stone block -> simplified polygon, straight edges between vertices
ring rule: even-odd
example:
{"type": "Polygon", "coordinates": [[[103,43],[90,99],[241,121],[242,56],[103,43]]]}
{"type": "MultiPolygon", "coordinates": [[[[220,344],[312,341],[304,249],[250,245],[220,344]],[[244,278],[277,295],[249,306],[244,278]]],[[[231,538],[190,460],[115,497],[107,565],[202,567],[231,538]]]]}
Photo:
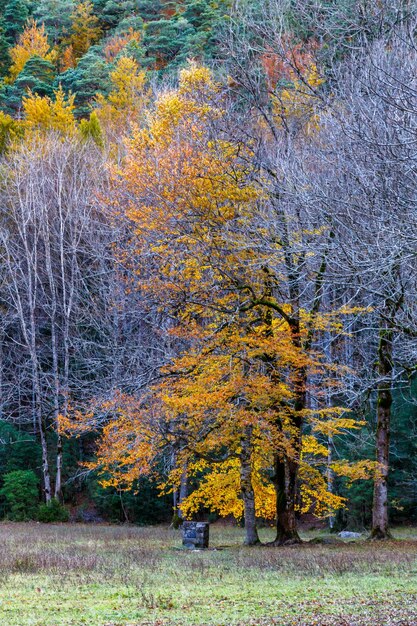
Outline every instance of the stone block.
{"type": "Polygon", "coordinates": [[[183,546],[190,549],[206,549],[209,545],[209,522],[203,522],[183,521],[182,528],[183,546]]]}

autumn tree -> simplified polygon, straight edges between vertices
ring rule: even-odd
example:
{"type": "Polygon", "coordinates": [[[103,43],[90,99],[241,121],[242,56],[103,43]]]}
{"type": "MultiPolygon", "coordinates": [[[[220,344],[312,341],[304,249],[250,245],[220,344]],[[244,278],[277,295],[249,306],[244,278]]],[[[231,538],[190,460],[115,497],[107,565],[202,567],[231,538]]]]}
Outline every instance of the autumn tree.
{"type": "Polygon", "coordinates": [[[38,26],[33,19],[27,24],[16,45],[10,51],[10,55],[12,62],[10,70],[10,77],[12,81],[16,79],[25,66],[29,59],[33,57],[37,57],[51,63],[55,61],[56,57],[55,52],[51,51],[45,31],[44,25],[38,26]]]}
{"type": "Polygon", "coordinates": [[[72,19],[69,43],[70,43],[75,60],[77,60],[85,54],[93,43],[94,43],[100,38],[101,32],[97,17],[94,13],[94,8],[92,2],[86,1],[77,5],[75,10],[71,17],[72,19]]]}
{"type": "Polygon", "coordinates": [[[54,98],[44,97],[31,93],[23,99],[23,105],[26,127],[33,131],[43,131],[52,130],[60,132],[64,135],[74,133],[76,128],[76,124],[74,116],[74,96],[66,97],[62,89],[60,88],[54,93],[54,98]]]}
{"type": "Polygon", "coordinates": [[[137,62],[128,56],[121,56],[117,61],[113,70],[110,74],[110,80],[111,86],[108,95],[99,94],[96,99],[96,111],[99,119],[106,130],[110,140],[114,140],[122,134],[126,134],[131,124],[138,124],[146,109],[149,99],[149,94],[146,89],[146,72],[140,69],[137,62]]]}
{"type": "MultiPolygon", "coordinates": [[[[215,134],[216,125],[225,120],[220,91],[208,69],[192,65],[181,72],[179,90],[161,95],[156,104],[156,109],[148,127],[137,131],[127,143],[128,151],[121,170],[115,172],[115,203],[127,207],[127,214],[134,227],[134,243],[138,262],[146,258],[146,268],[136,271],[144,277],[138,284],[177,319],[177,325],[192,350],[194,328],[206,328],[221,341],[220,329],[239,319],[245,328],[262,323],[271,348],[264,346],[262,361],[265,377],[278,392],[281,388],[279,354],[274,331],[278,322],[285,327],[293,360],[284,367],[289,400],[276,399],[271,408],[275,420],[271,425],[279,441],[272,452],[276,470],[278,543],[298,540],[295,515],[297,502],[299,470],[301,466],[303,428],[307,416],[312,415],[306,399],[309,388],[308,376],[322,367],[321,358],[316,354],[313,339],[317,329],[339,327],[343,310],[318,314],[318,306],[325,263],[319,255],[312,309],[304,310],[296,283],[282,284],[277,277],[288,260],[306,263],[302,252],[286,257],[286,248],[279,242],[265,244],[264,239],[271,225],[281,224],[281,216],[271,212],[261,187],[252,183],[246,161],[251,153],[215,134]],[[271,261],[272,249],[276,265],[272,273],[271,261]],[[173,252],[182,263],[172,263],[173,252]]],[[[299,234],[305,232],[306,241],[314,241],[327,233],[325,229],[293,223],[294,231],[285,235],[298,247],[299,234]]],[[[335,407],[323,415],[336,421],[335,429],[352,427],[354,420],[340,416],[340,410],[335,407]]],[[[245,415],[257,412],[253,406],[245,415]]],[[[181,423],[180,410],[175,421],[181,423]]],[[[188,416],[193,419],[197,409],[188,416]]],[[[268,397],[275,398],[271,390],[268,397]]]]}

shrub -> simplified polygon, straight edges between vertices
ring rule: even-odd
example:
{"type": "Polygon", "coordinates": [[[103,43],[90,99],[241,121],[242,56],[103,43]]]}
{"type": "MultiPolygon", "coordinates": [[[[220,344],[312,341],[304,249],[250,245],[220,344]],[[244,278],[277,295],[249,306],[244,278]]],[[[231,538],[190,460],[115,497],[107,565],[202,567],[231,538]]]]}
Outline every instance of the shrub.
{"type": "Polygon", "coordinates": [[[16,470],[3,475],[4,483],[0,493],[5,500],[5,509],[6,515],[10,520],[17,521],[24,521],[36,518],[38,502],[39,498],[38,479],[35,473],[31,470],[16,470]]]}
{"type": "Polygon", "coordinates": [[[47,504],[43,504],[39,505],[37,518],[41,522],[45,523],[60,522],[64,522],[68,521],[69,517],[68,511],[64,506],[60,504],[58,500],[54,498],[47,504]]]}

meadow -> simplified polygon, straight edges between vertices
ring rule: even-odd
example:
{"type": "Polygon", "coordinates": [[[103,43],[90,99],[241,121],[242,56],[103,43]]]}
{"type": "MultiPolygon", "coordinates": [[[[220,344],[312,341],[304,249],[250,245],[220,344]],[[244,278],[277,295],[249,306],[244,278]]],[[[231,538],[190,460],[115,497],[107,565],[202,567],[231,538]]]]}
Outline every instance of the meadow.
{"type": "MultiPolygon", "coordinates": [[[[218,625],[377,626],[388,625],[409,626],[417,624],[417,530],[396,531],[396,540],[382,543],[364,541],[344,542],[339,545],[314,543],[284,548],[249,548],[241,545],[242,529],[221,525],[212,525],[211,533],[211,551],[193,552],[181,550],[180,532],[164,527],[18,524],[2,523],[0,527],[0,626],[113,626],[218,625]]],[[[270,532],[267,528],[262,534],[262,540],[268,540],[270,532]]]]}

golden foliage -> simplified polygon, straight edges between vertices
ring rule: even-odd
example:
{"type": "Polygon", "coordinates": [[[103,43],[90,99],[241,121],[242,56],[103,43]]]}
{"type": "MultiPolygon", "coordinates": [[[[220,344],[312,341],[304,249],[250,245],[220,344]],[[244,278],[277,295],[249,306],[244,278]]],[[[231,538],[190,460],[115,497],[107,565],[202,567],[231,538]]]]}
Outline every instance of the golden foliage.
{"type": "MultiPolygon", "coordinates": [[[[253,219],[265,199],[248,166],[251,151],[229,141],[212,129],[224,116],[218,88],[210,71],[193,63],[180,72],[179,88],[160,94],[152,110],[135,126],[126,142],[126,155],[118,167],[112,167],[112,193],[109,202],[117,218],[121,213],[128,217],[132,226],[131,245],[118,253],[134,275],[133,287],[150,296],[158,310],[168,312],[172,318],[171,336],[182,348],[161,373],[166,376],[140,401],[120,395],[107,406],[107,419],[100,423],[100,440],[97,458],[89,467],[101,470],[105,484],[121,487],[130,486],[142,475],[152,472],[163,450],[175,450],[175,462],[164,481],[166,489],[178,487],[185,466],[200,483],[182,504],[184,514],[191,515],[203,505],[223,515],[242,516],[243,508],[241,489],[242,442],[249,427],[252,433],[250,444],[251,479],[258,515],[271,520],[275,514],[275,492],[269,476],[274,455],[299,465],[302,484],[302,510],[325,516],[344,506],[344,500],[327,489],[328,455],[323,439],[361,425],[340,407],[310,409],[299,399],[308,392],[308,375],[320,376],[325,387],[336,385],[334,369],[325,362],[324,356],[307,346],[311,331],[340,332],[340,316],[352,314],[349,309],[322,315],[315,311],[293,311],[293,304],[274,297],[271,289],[268,293],[270,247],[265,254],[253,246],[252,239],[262,235],[253,219]]],[[[137,115],[146,82],[135,61],[121,57],[111,77],[113,88],[108,98],[97,98],[99,119],[124,119],[124,123],[137,115]]],[[[304,116],[304,103],[288,102],[288,114],[304,116]]],[[[315,87],[319,85],[317,70],[309,63],[305,77],[315,87]]],[[[280,243],[271,244],[277,265],[284,254],[280,243]]],[[[77,427],[83,429],[92,417],[79,415],[77,427]]],[[[322,236],[322,228],[309,236],[322,236]]]]}
{"type": "Polygon", "coordinates": [[[67,69],[74,68],[76,64],[76,59],[75,59],[73,46],[70,43],[64,50],[59,60],[59,67],[61,72],[65,72],[67,69]]]}
{"type": "Polygon", "coordinates": [[[0,154],[6,152],[9,146],[13,145],[16,140],[20,139],[23,134],[23,126],[21,122],[13,119],[11,116],[6,114],[2,111],[0,111],[0,154]]]}
{"type": "Polygon", "coordinates": [[[26,128],[31,131],[40,131],[53,130],[58,131],[63,134],[70,134],[76,131],[76,121],[74,115],[74,96],[66,97],[61,87],[55,92],[55,100],[46,96],[44,97],[29,92],[28,96],[23,98],[24,122],[26,128]]]}
{"type": "Polygon", "coordinates": [[[96,99],[96,111],[102,125],[113,132],[117,130],[119,134],[126,131],[129,124],[133,122],[138,123],[141,115],[149,103],[149,96],[146,91],[146,73],[140,69],[136,61],[129,57],[122,56],[118,60],[113,71],[110,74],[110,78],[112,87],[107,98],[103,95],[99,94],[96,99]]]}
{"type": "Polygon", "coordinates": [[[26,26],[24,31],[20,36],[18,42],[10,51],[10,55],[12,62],[10,70],[10,80],[14,81],[23,69],[27,61],[34,56],[37,56],[52,63],[56,62],[56,52],[50,49],[44,25],[38,26],[33,19],[26,26]]]}
{"type": "Polygon", "coordinates": [[[101,30],[97,16],[94,13],[94,8],[93,3],[89,0],[78,4],[72,16],[71,35],[69,40],[74,58],[76,61],[87,52],[91,45],[98,41],[101,35],[101,30]]]}

